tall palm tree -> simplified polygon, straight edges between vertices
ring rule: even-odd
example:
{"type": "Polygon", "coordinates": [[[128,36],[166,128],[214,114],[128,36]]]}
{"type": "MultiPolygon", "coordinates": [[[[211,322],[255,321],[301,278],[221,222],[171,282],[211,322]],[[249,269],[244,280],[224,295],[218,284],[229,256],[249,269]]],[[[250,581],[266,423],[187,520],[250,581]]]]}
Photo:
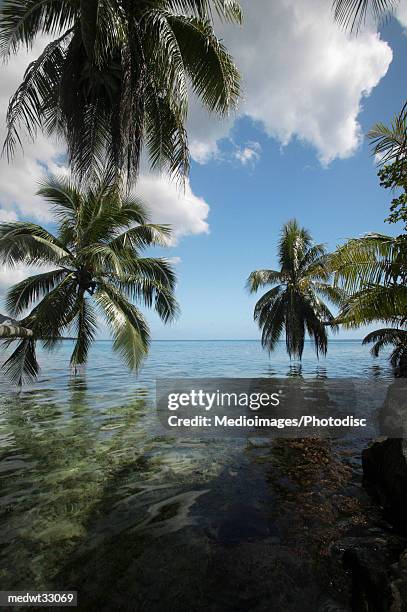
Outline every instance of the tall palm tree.
{"type": "Polygon", "coordinates": [[[336,20],[345,27],[357,31],[365,20],[370,11],[378,22],[396,8],[400,0],[333,0],[334,15],[336,20]]]}
{"type": "Polygon", "coordinates": [[[394,349],[390,357],[391,364],[406,376],[407,370],[407,237],[404,235],[393,237],[380,234],[369,234],[361,238],[349,240],[332,254],[330,261],[334,275],[335,286],[340,286],[349,296],[345,301],[336,320],[347,328],[355,328],[378,321],[389,323],[392,327],[379,329],[368,334],[363,340],[364,344],[374,343],[371,354],[377,356],[385,346],[393,345],[394,349]]]}
{"type": "Polygon", "coordinates": [[[5,148],[9,157],[13,155],[17,144],[21,142],[20,130],[23,126],[32,138],[38,129],[64,136],[67,142],[69,161],[80,177],[86,176],[97,165],[104,167],[109,164],[130,181],[136,178],[143,141],[147,146],[152,165],[168,167],[170,171],[183,174],[187,171],[189,158],[185,126],[190,88],[209,111],[224,114],[235,107],[239,94],[239,74],[226,48],[216,36],[213,27],[212,10],[225,21],[240,22],[241,14],[237,1],[233,0],[59,0],[3,0],[0,10],[0,54],[4,60],[23,47],[30,48],[38,34],[54,37],[39,57],[28,67],[23,80],[9,104],[5,148]]]}
{"type": "Polygon", "coordinates": [[[327,254],[324,244],[314,244],[309,232],[299,226],[296,220],[291,220],[283,226],[278,251],[280,270],[259,270],[251,273],[247,282],[248,289],[253,293],[261,287],[272,286],[260,299],[255,306],[254,317],[262,331],[262,345],[272,352],[285,329],[286,347],[290,357],[302,358],[306,332],[313,341],[316,353],[326,354],[328,341],[327,326],[335,330],[334,317],[324,299],[338,305],[343,296],[341,291],[329,284],[330,273],[327,264],[327,254]]]}
{"type": "MultiPolygon", "coordinates": [[[[113,347],[122,357],[129,368],[137,370],[149,347],[149,328],[144,316],[132,302],[136,301],[147,307],[154,307],[164,323],[174,318],[178,308],[174,296],[175,274],[167,259],[140,256],[146,246],[166,244],[170,233],[169,227],[149,223],[146,211],[141,203],[130,197],[122,198],[116,184],[101,180],[81,192],[73,182],[65,178],[52,178],[44,182],[38,193],[53,206],[58,231],[55,236],[42,227],[28,222],[9,222],[0,224],[0,262],[4,265],[44,265],[52,269],[32,276],[13,286],[9,291],[6,300],[7,309],[15,318],[24,315],[20,322],[23,327],[32,330],[34,336],[20,339],[16,348],[4,365],[6,372],[18,384],[37,375],[39,369],[35,353],[36,341],[41,340],[45,348],[52,350],[64,334],[74,331],[76,339],[70,363],[74,367],[85,363],[99,323],[98,315],[104,319],[110,328],[113,339],[113,347]]],[[[16,341],[12,338],[3,342],[10,344],[16,341]]]]}

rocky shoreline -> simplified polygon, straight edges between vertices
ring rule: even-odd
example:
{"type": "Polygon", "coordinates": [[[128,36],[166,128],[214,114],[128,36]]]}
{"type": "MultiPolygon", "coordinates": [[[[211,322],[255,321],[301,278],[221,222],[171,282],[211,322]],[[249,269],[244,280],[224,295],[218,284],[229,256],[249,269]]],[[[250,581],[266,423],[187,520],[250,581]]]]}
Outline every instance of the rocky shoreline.
{"type": "MultiPolygon", "coordinates": [[[[357,612],[407,612],[407,439],[403,438],[387,438],[378,440],[362,452],[363,481],[364,487],[382,510],[383,523],[377,534],[365,538],[357,543],[351,542],[344,554],[344,566],[352,575],[352,611],[357,612]]],[[[399,431],[404,434],[404,417],[406,397],[406,386],[394,383],[379,417],[384,427],[397,425],[399,431]]]]}

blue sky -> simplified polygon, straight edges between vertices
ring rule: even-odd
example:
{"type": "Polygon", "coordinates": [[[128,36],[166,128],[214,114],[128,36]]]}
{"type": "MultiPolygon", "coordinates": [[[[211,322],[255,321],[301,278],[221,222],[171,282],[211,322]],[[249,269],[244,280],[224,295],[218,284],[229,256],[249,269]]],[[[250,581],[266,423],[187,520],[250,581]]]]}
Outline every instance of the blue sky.
{"type": "MultiPolygon", "coordinates": [[[[154,321],[154,336],[164,339],[179,338],[204,338],[245,339],[258,337],[258,331],[251,319],[256,297],[246,295],[244,282],[251,270],[276,266],[276,246],[280,229],[283,223],[294,216],[310,230],[316,242],[325,242],[331,250],[347,238],[374,231],[396,235],[398,227],[384,223],[389,207],[390,193],[379,187],[375,168],[368,142],[364,142],[355,154],[344,160],[335,160],[327,168],[320,165],[313,147],[296,139],[283,149],[277,141],[266,136],[261,128],[250,120],[242,119],[233,128],[233,139],[237,142],[259,141],[262,155],[255,165],[242,167],[238,162],[214,160],[204,165],[192,163],[191,182],[194,192],[210,203],[210,234],[186,237],[173,253],[180,257],[178,298],[183,309],[179,323],[166,329],[154,321]]],[[[370,96],[362,100],[363,109],[358,117],[364,133],[377,121],[388,121],[401,108],[405,98],[405,60],[407,56],[407,37],[398,23],[394,19],[382,29],[382,38],[388,42],[394,54],[389,70],[370,96]]],[[[361,337],[361,330],[340,333],[338,337],[361,337]]],[[[227,150],[228,141],[221,144],[227,150]]]]}
{"type": "MultiPolygon", "coordinates": [[[[188,127],[192,157],[191,175],[182,194],[167,177],[150,175],[144,162],[137,189],[150,208],[153,221],[172,224],[175,236],[174,247],[156,252],[176,259],[179,282],[177,292],[182,311],[178,323],[165,327],[152,313],[148,314],[154,339],[246,339],[260,337],[251,315],[257,297],[248,295],[244,287],[247,276],[255,269],[277,267],[276,246],[282,224],[293,217],[310,230],[316,242],[325,242],[331,250],[347,238],[374,231],[396,234],[398,228],[384,223],[391,196],[379,187],[374,163],[363,135],[378,121],[388,122],[400,109],[405,99],[405,60],[407,56],[407,0],[401,0],[397,16],[378,31],[371,21],[357,38],[347,35],[334,23],[327,0],[241,0],[245,16],[243,27],[217,26],[217,30],[230,49],[242,73],[243,93],[241,105],[234,116],[222,122],[207,116],[193,100],[188,127]]],[[[50,141],[40,134],[35,142],[24,144],[24,155],[19,155],[9,167],[5,159],[0,159],[0,220],[29,219],[52,228],[50,211],[35,195],[36,185],[44,171],[61,172],[64,164],[64,144],[50,141]]],[[[0,138],[4,133],[4,115],[9,98],[18,84],[28,62],[42,50],[45,41],[41,38],[28,54],[21,53],[2,69],[2,86],[0,92],[0,138]]],[[[27,270],[0,270],[0,300],[9,285],[27,275],[27,270]]],[[[339,337],[362,337],[363,330],[342,333],[339,337]]]]}

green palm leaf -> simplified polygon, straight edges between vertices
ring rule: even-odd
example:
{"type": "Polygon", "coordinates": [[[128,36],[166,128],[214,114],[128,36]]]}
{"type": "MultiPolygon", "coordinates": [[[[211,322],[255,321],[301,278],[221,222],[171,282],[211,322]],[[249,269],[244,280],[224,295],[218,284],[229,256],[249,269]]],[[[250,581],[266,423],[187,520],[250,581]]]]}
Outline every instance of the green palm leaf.
{"type": "Polygon", "coordinates": [[[30,277],[13,286],[6,296],[6,307],[8,312],[14,316],[18,316],[28,308],[32,304],[36,302],[42,297],[54,289],[56,285],[67,275],[68,271],[64,269],[57,269],[30,277]]]}
{"type": "Polygon", "coordinates": [[[126,300],[114,286],[107,284],[100,284],[98,289],[94,296],[96,301],[110,326],[113,338],[113,349],[120,354],[129,369],[137,371],[148,352],[149,344],[150,340],[148,327],[143,315],[130,302],[126,300]]]}

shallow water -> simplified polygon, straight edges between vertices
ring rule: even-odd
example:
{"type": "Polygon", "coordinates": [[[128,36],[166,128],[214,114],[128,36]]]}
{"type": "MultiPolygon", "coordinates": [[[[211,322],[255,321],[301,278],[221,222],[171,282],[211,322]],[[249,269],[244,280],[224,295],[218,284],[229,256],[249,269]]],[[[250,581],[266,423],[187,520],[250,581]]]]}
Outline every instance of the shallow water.
{"type": "Polygon", "coordinates": [[[385,359],[372,360],[367,350],[354,341],[332,341],[328,358],[317,362],[307,345],[302,366],[288,361],[282,345],[270,360],[256,341],[218,342],[156,342],[139,376],[128,373],[111,351],[110,342],[96,342],[87,369],[73,377],[67,366],[72,343],[65,341],[56,355],[41,354],[42,374],[36,383],[18,392],[0,378],[0,469],[1,479],[0,520],[0,589],[78,589],[80,610],[272,610],[278,612],[348,609],[349,583],[341,567],[341,538],[372,528],[372,508],[361,487],[360,450],[369,440],[347,441],[260,440],[252,437],[220,440],[174,439],[160,429],[154,411],[154,386],[156,377],[218,376],[239,377],[297,376],[327,378],[356,376],[373,381],[392,378],[385,359]]]}

